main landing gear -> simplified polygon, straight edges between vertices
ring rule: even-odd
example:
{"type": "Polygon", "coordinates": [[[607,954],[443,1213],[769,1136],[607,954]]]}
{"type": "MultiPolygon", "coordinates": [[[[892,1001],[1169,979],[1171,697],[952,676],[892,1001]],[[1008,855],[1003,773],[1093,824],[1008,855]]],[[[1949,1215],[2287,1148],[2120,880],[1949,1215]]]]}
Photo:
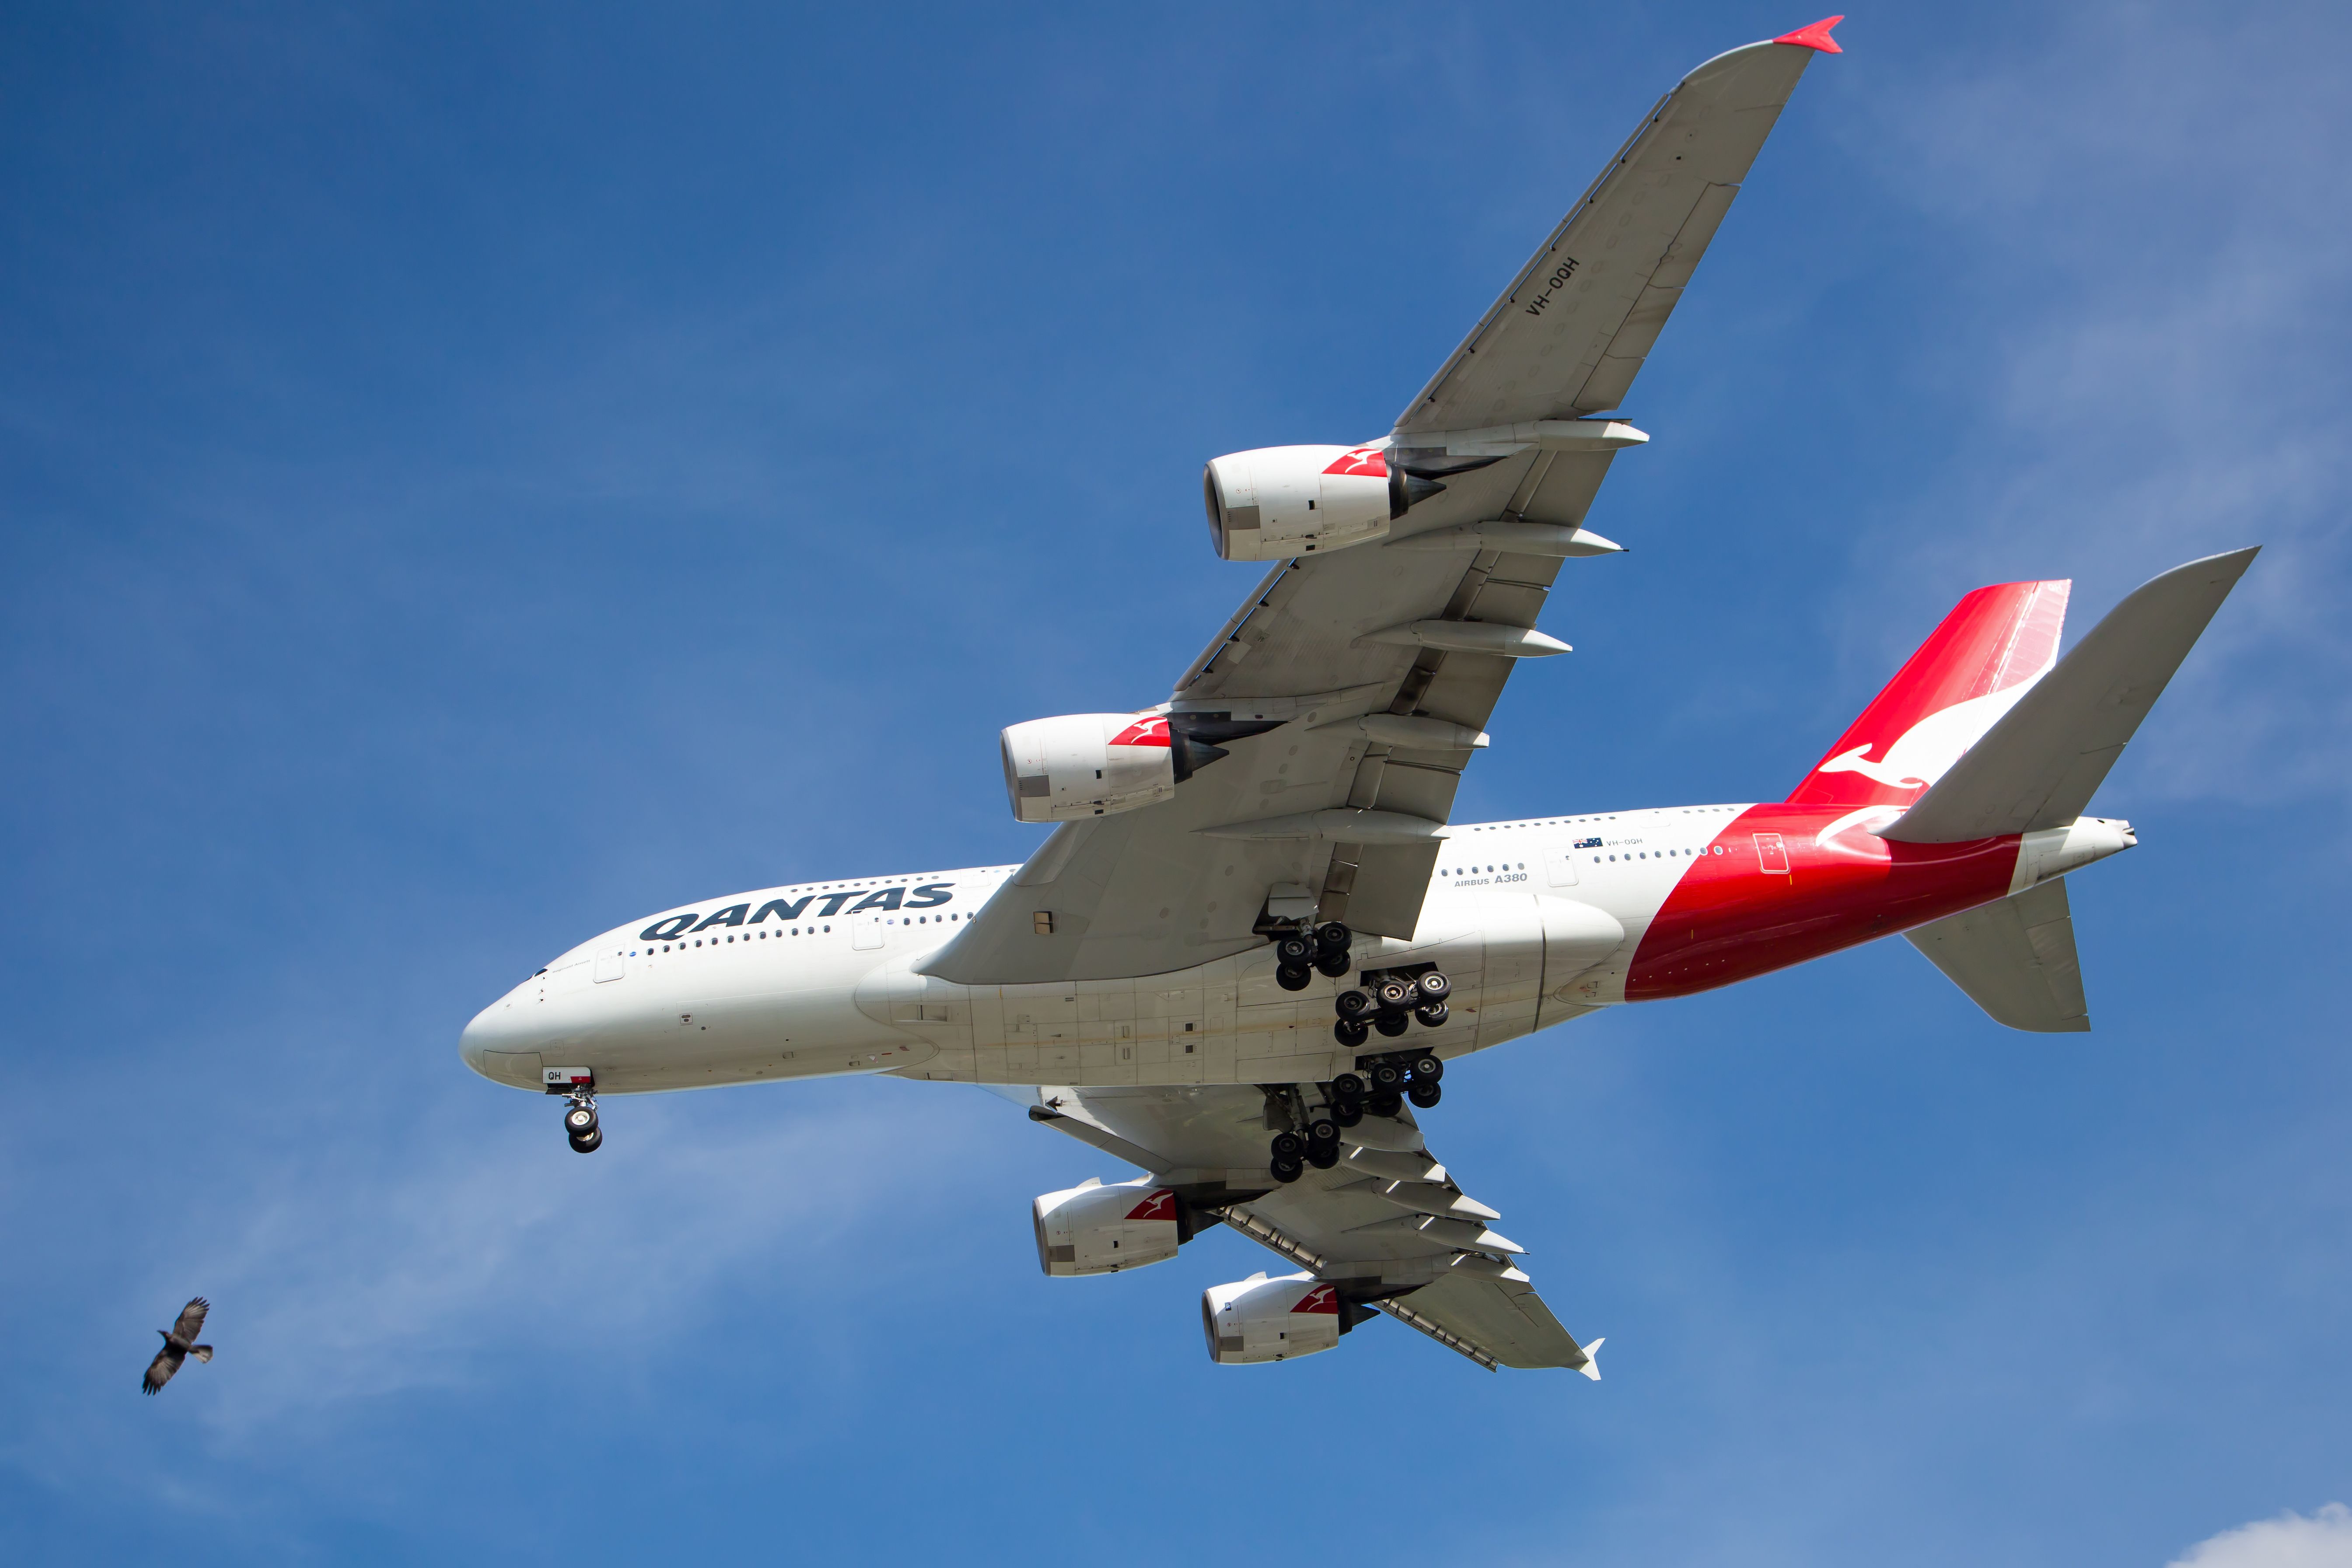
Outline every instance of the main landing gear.
{"type": "Polygon", "coordinates": [[[1368,988],[1355,988],[1341,992],[1335,1000],[1334,1037],[1341,1045],[1351,1048],[1362,1046],[1372,1031],[1391,1038],[1405,1034],[1413,1021],[1432,1028],[1443,1026],[1449,1019],[1450,980],[1433,968],[1415,974],[1392,973],[1367,977],[1368,988]]]}
{"type": "Polygon", "coordinates": [[[1383,1056],[1364,1065],[1364,1071],[1342,1073],[1329,1083],[1266,1087],[1266,1125],[1278,1130],[1271,1141],[1270,1169],[1276,1182],[1286,1184],[1298,1179],[1307,1165],[1328,1170],[1338,1163],[1343,1130],[1357,1126],[1367,1114],[1394,1117],[1406,1100],[1425,1110],[1440,1102],[1444,1061],[1432,1052],[1383,1056]]]}
{"type": "Polygon", "coordinates": [[[568,1140],[574,1152],[592,1153],[602,1145],[602,1134],[595,1107],[593,1087],[574,1088],[567,1097],[568,1105],[563,1119],[568,1140]]]}
{"type": "Polygon", "coordinates": [[[1289,992],[1306,989],[1316,971],[1333,979],[1346,974],[1350,967],[1349,953],[1352,934],[1345,924],[1334,921],[1310,930],[1301,929],[1278,940],[1276,983],[1289,992]]]}

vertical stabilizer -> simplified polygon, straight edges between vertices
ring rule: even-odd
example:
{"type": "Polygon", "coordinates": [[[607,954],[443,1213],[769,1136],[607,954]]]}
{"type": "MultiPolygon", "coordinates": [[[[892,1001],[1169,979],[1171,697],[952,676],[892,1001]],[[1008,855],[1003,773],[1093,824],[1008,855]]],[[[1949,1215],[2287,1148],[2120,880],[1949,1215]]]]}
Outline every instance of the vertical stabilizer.
{"type": "Polygon", "coordinates": [[[1937,779],[2055,663],[2071,584],[2067,580],[2008,584],[1981,588],[1966,596],[1850,727],[1789,799],[1799,805],[1907,805],[1937,779]]]}

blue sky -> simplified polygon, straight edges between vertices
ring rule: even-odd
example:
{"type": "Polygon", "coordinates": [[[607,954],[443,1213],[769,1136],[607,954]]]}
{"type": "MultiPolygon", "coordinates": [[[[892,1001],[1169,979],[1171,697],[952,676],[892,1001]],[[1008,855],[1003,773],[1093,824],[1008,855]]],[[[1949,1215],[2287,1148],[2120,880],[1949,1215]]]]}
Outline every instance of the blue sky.
{"type": "Polygon", "coordinates": [[[1129,1278],[1046,1281],[1029,1240],[1030,1194],[1120,1170],[976,1090],[867,1080],[607,1102],[605,1151],[572,1157],[547,1105],[473,1078],[454,1052],[465,1019],[555,952],[640,911],[769,882],[1017,860],[1035,841],[1003,807],[993,732],[1020,719],[1154,702],[1256,577],[1210,554],[1197,470],[1223,450],[1377,437],[1657,95],[1704,58],[1814,19],[1775,7],[1216,6],[1111,10],[25,5],[1,15],[0,639],[10,796],[1,858],[0,1556],[13,1562],[1055,1561],[2134,1565],[2352,1562],[2352,1081],[2336,982],[2345,931],[2352,110],[2339,76],[2352,26],[2330,6],[1898,6],[1853,16],[1784,119],[1628,405],[1654,443],[1619,462],[1591,521],[1633,553],[1570,566],[1544,623],[1578,650],[1514,681],[1459,805],[1473,818],[1779,796],[1959,594],[1994,580],[2074,576],[2074,631],[2163,566],[2248,542],[2270,546],[2100,797],[2143,841],[2073,889],[2096,1032],[2056,1040],[2001,1032],[1900,942],[1509,1045],[1449,1076],[1440,1152],[1506,1218],[1570,1328],[1608,1337],[1607,1380],[1486,1373],[1389,1322],[1295,1366],[1220,1372],[1200,1347],[1197,1292],[1271,1261],[1230,1235],[1129,1278]],[[201,1290],[221,1358],[139,1400],[153,1329],[201,1290]]]}

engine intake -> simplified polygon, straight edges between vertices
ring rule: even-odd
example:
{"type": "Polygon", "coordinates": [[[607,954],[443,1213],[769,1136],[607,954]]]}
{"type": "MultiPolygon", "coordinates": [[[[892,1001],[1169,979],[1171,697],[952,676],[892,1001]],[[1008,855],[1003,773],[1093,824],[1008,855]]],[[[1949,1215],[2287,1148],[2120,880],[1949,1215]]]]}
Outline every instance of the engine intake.
{"type": "Polygon", "coordinates": [[[1220,1365],[1251,1364],[1286,1360],[1335,1348],[1346,1326],[1337,1287],[1304,1272],[1269,1279],[1263,1272],[1241,1282],[1213,1287],[1203,1292],[1202,1302],[1204,1329],[1211,1360],[1220,1365]]]}
{"type": "Polygon", "coordinates": [[[1112,1273],[1174,1258],[1183,1238],[1181,1205],[1174,1192],[1146,1178],[1109,1186],[1095,1183],[1039,1196],[1032,1205],[1041,1267],[1049,1277],[1069,1277],[1112,1273]]]}
{"type": "Polygon", "coordinates": [[[1213,458],[1204,471],[1204,498],[1214,546],[1221,558],[1231,561],[1270,560],[1344,547],[1379,538],[1416,502],[1444,489],[1430,479],[1392,469],[1381,447],[1294,446],[1258,449],[1213,458]]]}

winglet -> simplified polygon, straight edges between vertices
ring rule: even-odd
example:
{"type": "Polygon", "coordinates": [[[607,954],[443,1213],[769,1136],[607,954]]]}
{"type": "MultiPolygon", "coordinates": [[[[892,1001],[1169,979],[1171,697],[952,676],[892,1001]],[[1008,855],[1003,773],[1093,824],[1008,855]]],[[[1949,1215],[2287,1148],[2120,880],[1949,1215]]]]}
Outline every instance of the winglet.
{"type": "Polygon", "coordinates": [[[1776,37],[1770,42],[1811,48],[1828,54],[1839,54],[1843,52],[1842,47],[1832,37],[1832,30],[1844,19],[1843,16],[1832,16],[1807,26],[1776,37]]]}
{"type": "Polygon", "coordinates": [[[1583,1364],[1577,1369],[1591,1381],[1600,1382],[1596,1353],[1605,1342],[1604,1336],[1597,1338],[1583,1348],[1586,1359],[1583,1364]]]}

